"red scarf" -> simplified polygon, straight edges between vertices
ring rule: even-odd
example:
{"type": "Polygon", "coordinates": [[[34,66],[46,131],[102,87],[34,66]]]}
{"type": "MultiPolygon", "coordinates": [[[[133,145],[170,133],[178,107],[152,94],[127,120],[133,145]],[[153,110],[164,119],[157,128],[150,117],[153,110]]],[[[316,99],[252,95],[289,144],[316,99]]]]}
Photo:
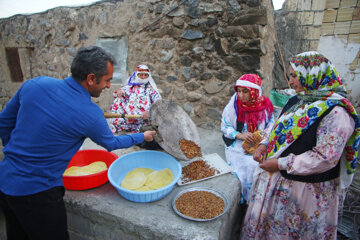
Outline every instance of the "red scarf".
{"type": "Polygon", "coordinates": [[[258,90],[252,88],[248,88],[251,92],[251,100],[248,102],[242,102],[237,96],[237,106],[238,112],[237,121],[239,121],[247,124],[248,132],[254,132],[257,130],[257,126],[263,121],[265,120],[266,116],[270,116],[274,111],[273,105],[269,98],[264,96],[258,97],[258,90]]]}

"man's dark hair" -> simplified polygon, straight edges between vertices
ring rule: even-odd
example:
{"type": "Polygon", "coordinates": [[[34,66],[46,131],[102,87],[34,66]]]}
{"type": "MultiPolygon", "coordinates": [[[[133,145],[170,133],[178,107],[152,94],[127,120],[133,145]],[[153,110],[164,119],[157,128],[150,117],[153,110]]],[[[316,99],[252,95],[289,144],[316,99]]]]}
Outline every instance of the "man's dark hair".
{"type": "Polygon", "coordinates": [[[94,73],[97,79],[97,83],[99,83],[101,77],[107,74],[107,65],[108,61],[114,65],[115,61],[114,57],[103,49],[99,47],[95,46],[88,47],[83,47],[79,49],[71,65],[71,70],[72,76],[76,81],[80,82],[86,79],[88,74],[94,73]]]}

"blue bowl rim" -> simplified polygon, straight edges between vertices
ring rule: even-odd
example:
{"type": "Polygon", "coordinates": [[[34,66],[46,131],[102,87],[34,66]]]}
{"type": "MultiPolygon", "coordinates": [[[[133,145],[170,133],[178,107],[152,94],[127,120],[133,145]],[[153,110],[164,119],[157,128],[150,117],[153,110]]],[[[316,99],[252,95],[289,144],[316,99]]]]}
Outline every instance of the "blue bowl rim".
{"type": "Polygon", "coordinates": [[[178,160],[177,160],[171,155],[167,153],[162,152],[153,150],[141,150],[143,151],[138,151],[125,154],[126,155],[119,156],[119,158],[114,161],[113,162],[109,168],[107,173],[109,181],[115,188],[124,192],[129,193],[136,195],[140,195],[156,193],[161,192],[168,188],[172,188],[177,182],[180,178],[182,173],[182,167],[178,160]],[[179,169],[180,170],[178,176],[174,177],[174,180],[169,184],[159,189],[148,191],[136,191],[123,188],[117,184],[115,182],[110,175],[111,174],[111,170],[115,163],[121,159],[129,156],[132,155],[138,154],[143,152],[161,154],[169,157],[175,162],[179,169]]]}

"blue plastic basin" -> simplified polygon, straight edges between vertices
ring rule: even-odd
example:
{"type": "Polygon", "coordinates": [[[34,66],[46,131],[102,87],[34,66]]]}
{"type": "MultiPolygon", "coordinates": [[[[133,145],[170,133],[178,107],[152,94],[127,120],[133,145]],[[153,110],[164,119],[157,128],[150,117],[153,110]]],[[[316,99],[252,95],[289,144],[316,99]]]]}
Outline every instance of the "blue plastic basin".
{"type": "Polygon", "coordinates": [[[120,157],[112,163],[108,171],[108,177],[109,181],[117,190],[121,196],[130,201],[143,203],[156,201],[162,199],[171,192],[174,186],[180,178],[181,174],[182,168],[179,162],[173,157],[169,154],[157,151],[139,151],[124,155],[120,157]],[[139,167],[146,168],[150,168],[154,170],[160,170],[165,168],[169,168],[171,170],[174,177],[173,181],[168,185],[162,188],[156,190],[148,191],[135,191],[127,189],[121,187],[121,183],[126,174],[130,171],[134,169],[139,167]]]}

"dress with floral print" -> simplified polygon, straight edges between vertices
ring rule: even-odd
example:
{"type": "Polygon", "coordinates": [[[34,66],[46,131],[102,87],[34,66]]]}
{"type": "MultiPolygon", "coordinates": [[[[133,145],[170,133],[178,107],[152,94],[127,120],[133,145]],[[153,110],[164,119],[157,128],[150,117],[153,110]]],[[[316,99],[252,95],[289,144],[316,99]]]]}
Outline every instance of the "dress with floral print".
{"type": "MultiPolygon", "coordinates": [[[[114,101],[110,109],[112,113],[134,115],[142,115],[146,111],[150,111],[151,105],[162,97],[160,95],[149,83],[144,85],[139,85],[131,86],[127,85],[115,92],[114,93],[114,101]],[[121,91],[125,94],[121,97],[117,97],[116,95],[118,91],[121,91]]],[[[140,118],[115,118],[110,120],[110,127],[113,133],[123,131],[140,132],[140,127],[144,126],[149,125],[149,122],[140,118]]]]}
{"type": "MultiPolygon", "coordinates": [[[[324,182],[318,183],[305,183],[286,179],[278,172],[270,173],[265,171],[261,171],[253,185],[250,196],[248,209],[245,218],[240,239],[304,239],[308,240],[329,239],[336,239],[338,211],[340,193],[339,178],[324,182]]],[[[286,157],[278,158],[278,166],[280,170],[286,170],[288,174],[303,175],[308,175],[320,173],[328,170],[336,166],[344,149],[346,143],[353,133],[355,124],[353,118],[348,114],[344,108],[337,106],[332,109],[330,113],[323,118],[317,130],[317,141],[316,145],[313,149],[298,155],[291,154],[286,157]]]]}

